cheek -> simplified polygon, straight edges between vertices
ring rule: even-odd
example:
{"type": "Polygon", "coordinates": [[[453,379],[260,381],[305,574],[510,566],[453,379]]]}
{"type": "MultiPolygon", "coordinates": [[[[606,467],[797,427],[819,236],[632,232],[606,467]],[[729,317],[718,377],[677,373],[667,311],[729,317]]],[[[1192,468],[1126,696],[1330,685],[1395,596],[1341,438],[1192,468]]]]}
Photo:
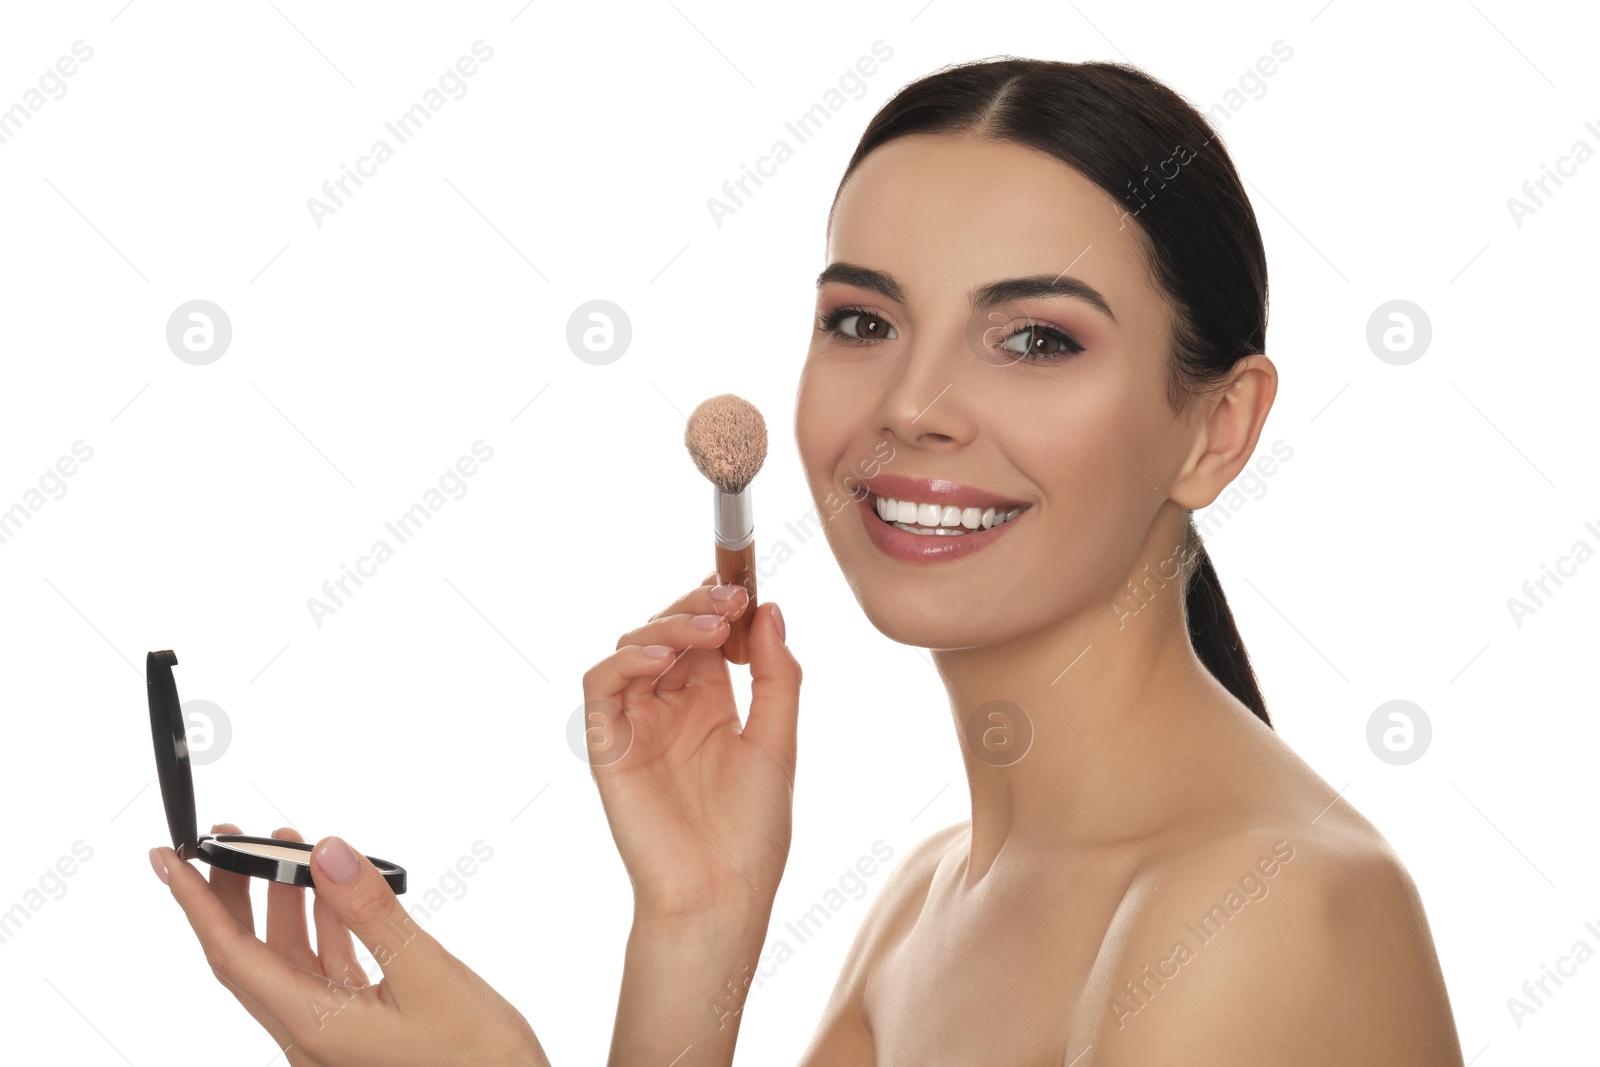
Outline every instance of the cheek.
{"type": "Polygon", "coordinates": [[[1032,457],[1024,473],[1041,489],[1047,509],[1077,524],[1116,506],[1124,474],[1134,474],[1104,436],[1117,437],[1114,427],[1109,425],[1104,412],[1094,412],[1080,402],[1076,408],[1059,401],[1034,424],[1034,433],[1011,454],[1032,457]]]}
{"type": "Polygon", "coordinates": [[[1156,492],[1152,482],[1159,484],[1173,418],[1157,368],[1140,354],[1123,352],[1095,367],[1095,372],[1062,382],[1060,392],[1047,390],[1049,396],[1059,401],[1061,414],[1055,425],[1052,447],[1078,465],[1087,460],[1103,483],[1130,480],[1145,491],[1156,492]]]}
{"type": "Polygon", "coordinates": [[[1140,528],[1148,524],[1152,501],[1157,495],[1134,465],[1145,466],[1128,441],[1127,407],[1114,403],[1094,404],[1088,396],[1073,396],[1076,408],[1048,389],[1056,403],[1032,410],[1032,433],[1005,446],[1012,456],[1028,457],[1021,473],[1036,486],[1040,498],[1037,533],[1029,544],[1030,556],[1021,566],[1030,592],[1042,614],[1088,610],[1109,601],[1122,584],[1143,539],[1140,528]]]}
{"type": "Polygon", "coordinates": [[[852,396],[841,375],[831,372],[825,364],[808,362],[801,375],[795,409],[796,443],[804,466],[808,473],[825,477],[849,438],[860,427],[859,413],[852,402],[860,399],[852,396]]]}
{"type": "Polygon", "coordinates": [[[827,490],[840,447],[835,440],[834,421],[827,399],[818,389],[814,379],[806,378],[797,397],[795,412],[795,439],[803,474],[813,497],[818,497],[827,490]]]}
{"type": "Polygon", "coordinates": [[[1037,457],[1037,481],[1046,490],[1063,485],[1104,485],[1131,471],[1122,454],[1127,454],[1133,439],[1133,408],[1126,381],[1118,374],[1109,374],[1098,372],[1059,379],[1028,390],[1027,417],[1009,420],[1010,426],[1027,427],[1026,454],[1037,457]]]}
{"type": "Polygon", "coordinates": [[[1134,537],[1136,524],[1145,520],[1150,509],[1163,495],[1151,484],[1161,485],[1164,472],[1159,447],[1165,431],[1164,398],[1146,396],[1141,382],[1124,367],[1096,368],[1097,373],[1062,377],[1019,400],[1019,417],[1002,424],[1014,428],[1006,450],[1017,458],[1025,476],[1039,487],[1044,505],[1040,518],[1057,529],[1051,543],[1070,545],[1085,559],[1104,559],[1104,553],[1134,537]]]}

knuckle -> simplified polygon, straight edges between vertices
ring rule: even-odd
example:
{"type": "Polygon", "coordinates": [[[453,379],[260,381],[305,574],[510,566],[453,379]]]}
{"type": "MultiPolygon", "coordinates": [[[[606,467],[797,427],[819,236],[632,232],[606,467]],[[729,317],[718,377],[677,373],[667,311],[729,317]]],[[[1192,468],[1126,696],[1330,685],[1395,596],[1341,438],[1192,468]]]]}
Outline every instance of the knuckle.
{"type": "Polygon", "coordinates": [[[653,616],[645,626],[636,627],[625,632],[619,637],[616,646],[619,650],[630,645],[642,643],[641,636],[646,633],[651,624],[658,622],[664,615],[653,616]]]}
{"type": "Polygon", "coordinates": [[[208,943],[204,948],[204,956],[209,967],[219,982],[227,988],[232,988],[232,981],[231,976],[233,964],[232,954],[225,945],[217,943],[208,943]]]}
{"type": "Polygon", "coordinates": [[[291,1038],[300,1046],[321,1061],[332,1050],[338,1022],[359,1013],[367,1003],[368,989],[328,980],[323,991],[307,999],[304,1013],[296,1013],[283,1020],[291,1038]]]}
{"type": "Polygon", "coordinates": [[[601,688],[606,662],[605,660],[590,667],[583,675],[581,684],[586,695],[601,688]]]}
{"type": "Polygon", "coordinates": [[[350,925],[364,927],[378,926],[388,916],[394,903],[393,891],[380,879],[362,886],[348,899],[345,910],[350,925]]]}
{"type": "Polygon", "coordinates": [[[328,974],[330,988],[336,985],[352,990],[365,988],[371,984],[369,978],[359,964],[348,961],[340,965],[337,974],[328,974]]]}

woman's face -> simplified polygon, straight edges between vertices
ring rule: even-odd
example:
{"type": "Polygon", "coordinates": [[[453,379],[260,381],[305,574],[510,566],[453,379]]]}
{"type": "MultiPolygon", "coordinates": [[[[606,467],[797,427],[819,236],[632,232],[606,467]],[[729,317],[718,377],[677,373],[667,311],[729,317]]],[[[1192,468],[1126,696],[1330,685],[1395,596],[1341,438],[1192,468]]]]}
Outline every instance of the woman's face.
{"type": "Polygon", "coordinates": [[[1167,400],[1170,312],[1150,277],[1125,206],[1054,157],[1024,147],[962,135],[914,136],[892,140],[865,157],[836,203],[796,414],[796,440],[832,549],[869,619],[890,638],[933,649],[988,645],[1084,612],[1104,612],[1107,620],[1164,503],[1163,536],[1181,537],[1181,510],[1167,496],[1196,443],[1196,418],[1175,416],[1167,400]],[[903,501],[892,517],[954,524],[973,532],[916,534],[881,519],[879,497],[903,501]],[[1008,523],[985,529],[986,511],[1022,510],[1008,523]],[[1038,283],[985,292],[1012,279],[1039,279],[1038,283]]]}

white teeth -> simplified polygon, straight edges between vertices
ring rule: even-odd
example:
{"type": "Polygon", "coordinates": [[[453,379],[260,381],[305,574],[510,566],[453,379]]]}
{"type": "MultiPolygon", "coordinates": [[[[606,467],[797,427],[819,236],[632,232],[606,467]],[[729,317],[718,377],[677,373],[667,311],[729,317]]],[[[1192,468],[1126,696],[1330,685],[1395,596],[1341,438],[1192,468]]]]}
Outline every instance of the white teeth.
{"type": "Polygon", "coordinates": [[[912,532],[931,534],[958,534],[973,530],[988,529],[1008,521],[1021,513],[1023,507],[997,508],[962,507],[876,497],[875,507],[880,518],[912,532]]]}

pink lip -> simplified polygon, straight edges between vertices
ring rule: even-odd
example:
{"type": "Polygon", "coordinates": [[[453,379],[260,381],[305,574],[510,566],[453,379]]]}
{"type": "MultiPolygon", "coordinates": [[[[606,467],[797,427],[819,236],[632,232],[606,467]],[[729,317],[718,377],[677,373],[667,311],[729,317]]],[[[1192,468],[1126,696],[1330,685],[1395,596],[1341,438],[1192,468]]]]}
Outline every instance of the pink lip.
{"type": "Polygon", "coordinates": [[[869,479],[861,479],[861,483],[875,496],[960,507],[1004,507],[1023,506],[1022,502],[1005,498],[984,490],[942,479],[914,478],[897,474],[881,473],[869,479]]]}
{"type": "MultiPolygon", "coordinates": [[[[993,543],[1024,518],[1028,510],[1003,524],[958,535],[919,535],[902,530],[880,518],[876,511],[875,497],[868,495],[856,499],[858,512],[870,538],[877,548],[892,558],[910,563],[928,563],[948,561],[963,558],[993,543]]],[[[924,502],[935,503],[938,498],[921,497],[924,502]]],[[[967,506],[980,506],[974,502],[967,506]]]]}

